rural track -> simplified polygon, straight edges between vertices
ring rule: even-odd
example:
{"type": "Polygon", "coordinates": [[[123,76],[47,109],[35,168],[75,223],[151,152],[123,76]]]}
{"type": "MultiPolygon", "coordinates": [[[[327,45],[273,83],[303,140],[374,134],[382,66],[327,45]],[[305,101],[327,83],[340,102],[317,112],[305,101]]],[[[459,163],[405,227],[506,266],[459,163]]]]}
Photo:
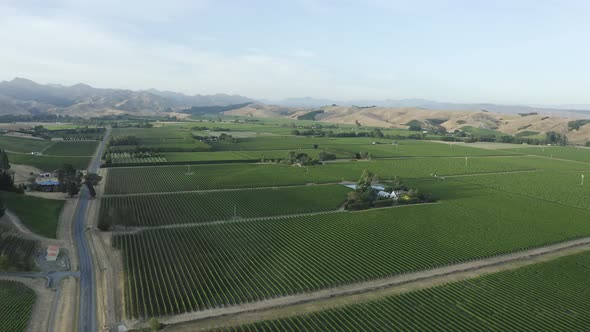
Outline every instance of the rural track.
{"type": "MultiPolygon", "coordinates": [[[[78,322],[78,331],[89,331],[93,332],[98,330],[97,323],[96,287],[94,277],[94,264],[86,233],[86,217],[90,195],[84,185],[80,191],[78,202],[74,214],[74,237],[79,258],[80,282],[80,290],[79,295],[80,297],[77,324],[78,322]]],[[[100,162],[106,141],[110,134],[112,128],[108,127],[104,136],[97,149],[95,155],[88,168],[88,172],[96,172],[100,166],[100,162]]]]}
{"type": "Polygon", "coordinates": [[[376,279],[363,282],[338,286],[314,292],[298,294],[251,303],[182,314],[168,317],[164,317],[160,320],[168,326],[165,330],[176,331],[193,331],[232,326],[267,319],[291,316],[295,314],[302,314],[349,304],[367,301],[412,290],[421,289],[456,281],[477,277],[484,274],[508,270],[565,256],[584,251],[590,250],[590,237],[586,237],[507,254],[426,270],[402,274],[387,278],[376,279]]]}

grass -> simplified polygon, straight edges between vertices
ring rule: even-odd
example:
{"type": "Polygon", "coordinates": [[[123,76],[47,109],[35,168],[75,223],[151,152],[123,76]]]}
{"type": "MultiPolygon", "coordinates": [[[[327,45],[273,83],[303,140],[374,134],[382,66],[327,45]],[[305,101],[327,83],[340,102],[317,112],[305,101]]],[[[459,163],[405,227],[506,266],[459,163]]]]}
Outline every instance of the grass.
{"type": "Polygon", "coordinates": [[[72,164],[77,169],[83,170],[87,168],[92,158],[91,157],[77,156],[55,156],[41,155],[37,156],[22,154],[18,154],[8,153],[10,163],[15,164],[19,164],[30,165],[45,171],[52,171],[61,168],[65,164],[72,164]]]}
{"type": "Polygon", "coordinates": [[[375,210],[352,213],[346,212],[321,215],[171,229],[147,230],[132,234],[116,235],[114,241],[116,248],[122,250],[125,268],[127,315],[134,317],[146,317],[172,314],[258,300],[316,290],[337,285],[432,268],[522,250],[579,237],[590,235],[589,212],[531,198],[509,195],[474,185],[451,180],[441,181],[428,180],[421,183],[419,189],[443,199],[439,204],[375,210]]]}
{"type": "Polygon", "coordinates": [[[0,331],[9,331],[13,332],[26,331],[32,313],[33,307],[37,298],[35,291],[20,282],[7,280],[0,280],[0,298],[3,298],[0,302],[0,331]]]}
{"type": "Polygon", "coordinates": [[[239,218],[251,218],[334,210],[340,207],[351,190],[341,185],[328,185],[326,186],[311,186],[292,188],[238,191],[227,191],[203,193],[189,193],[115,197],[107,197],[102,200],[103,205],[99,219],[106,221],[111,221],[115,224],[127,226],[155,226],[171,224],[194,223],[233,219],[234,215],[239,218]]]}
{"type": "Polygon", "coordinates": [[[15,213],[26,227],[36,234],[49,238],[56,238],[57,228],[59,220],[59,216],[64,205],[65,201],[48,199],[6,192],[0,192],[5,202],[6,208],[15,213]]]}
{"type": "Polygon", "coordinates": [[[506,331],[510,330],[551,331],[581,331],[590,326],[590,305],[586,299],[590,296],[586,281],[590,276],[590,252],[585,252],[547,262],[427,289],[414,291],[373,301],[287,318],[270,321],[264,321],[233,328],[228,328],[223,331],[251,331],[270,330],[290,331],[313,330],[338,331],[342,330],[365,331],[404,330],[454,331],[462,330],[475,331],[506,331]]]}
{"type": "Polygon", "coordinates": [[[33,152],[38,152],[42,150],[46,147],[52,142],[44,140],[29,138],[24,138],[5,136],[0,136],[0,149],[16,152],[28,153],[33,152]]]}

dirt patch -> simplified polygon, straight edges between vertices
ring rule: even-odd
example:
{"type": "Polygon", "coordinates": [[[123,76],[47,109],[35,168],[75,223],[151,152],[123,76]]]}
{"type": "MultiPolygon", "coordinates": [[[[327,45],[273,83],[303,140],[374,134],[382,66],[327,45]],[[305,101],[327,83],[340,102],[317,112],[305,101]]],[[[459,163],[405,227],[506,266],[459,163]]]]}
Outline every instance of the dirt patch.
{"type": "Polygon", "coordinates": [[[0,279],[18,281],[26,285],[35,291],[37,295],[37,299],[33,307],[29,324],[28,331],[47,331],[50,317],[52,304],[56,293],[46,287],[47,281],[42,278],[32,278],[12,277],[0,276],[0,279]]]}
{"type": "Polygon", "coordinates": [[[528,265],[542,262],[584,251],[590,250],[590,238],[585,238],[553,245],[501,256],[419,272],[406,274],[394,277],[327,289],[312,293],[290,296],[248,304],[184,314],[160,319],[164,324],[177,324],[166,329],[170,331],[194,331],[245,324],[261,320],[274,319],[312,312],[377,299],[382,297],[434,286],[475,277],[490,273],[513,269],[528,265]]]}
{"type": "Polygon", "coordinates": [[[35,176],[41,173],[42,171],[35,167],[27,165],[15,164],[11,164],[10,170],[14,171],[14,183],[18,185],[19,184],[26,184],[32,176],[35,176]],[[30,174],[33,173],[33,175],[30,174]]]}
{"type": "Polygon", "coordinates": [[[74,318],[76,314],[78,291],[78,283],[76,279],[72,277],[68,277],[61,280],[61,293],[57,303],[54,321],[53,331],[64,331],[73,330],[72,327],[75,320],[74,318]]]}
{"type": "Polygon", "coordinates": [[[24,195],[38,197],[48,199],[59,200],[63,200],[70,199],[70,198],[67,194],[59,192],[48,192],[30,191],[26,191],[24,195]]]}
{"type": "Polygon", "coordinates": [[[57,238],[68,251],[70,255],[69,254],[70,264],[72,270],[78,270],[78,256],[74,242],[73,233],[73,224],[74,216],[78,200],[77,198],[68,198],[65,203],[60,214],[58,225],[57,234],[57,238]]]}
{"type": "MultiPolygon", "coordinates": [[[[115,252],[112,248],[112,232],[102,232],[94,228],[91,235],[90,249],[95,260],[95,275],[97,291],[97,319],[100,326],[114,330],[123,317],[123,307],[122,302],[124,298],[120,291],[123,285],[122,280],[123,269],[122,260],[119,253],[115,252]]],[[[97,193],[97,198],[90,200],[87,217],[87,225],[93,227],[97,225],[102,196],[104,191],[104,184],[106,183],[107,169],[100,169],[98,174],[104,177],[96,189],[97,193]]]]}

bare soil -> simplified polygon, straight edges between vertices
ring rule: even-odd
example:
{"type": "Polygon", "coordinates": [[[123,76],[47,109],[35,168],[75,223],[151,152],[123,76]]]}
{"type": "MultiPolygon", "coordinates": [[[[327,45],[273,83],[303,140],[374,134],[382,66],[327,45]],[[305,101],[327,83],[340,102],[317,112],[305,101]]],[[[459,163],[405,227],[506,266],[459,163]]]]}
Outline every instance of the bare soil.
{"type": "Polygon", "coordinates": [[[60,287],[61,287],[61,294],[60,299],[58,299],[57,309],[55,316],[53,331],[65,331],[72,330],[73,323],[75,319],[77,305],[78,291],[78,282],[76,278],[70,277],[62,279],[60,287]]]}
{"type": "Polygon", "coordinates": [[[41,173],[41,170],[32,166],[27,165],[15,164],[11,164],[11,166],[10,170],[14,171],[14,183],[18,185],[19,184],[23,184],[27,183],[30,178],[32,177],[31,174],[37,175],[41,173]]]}

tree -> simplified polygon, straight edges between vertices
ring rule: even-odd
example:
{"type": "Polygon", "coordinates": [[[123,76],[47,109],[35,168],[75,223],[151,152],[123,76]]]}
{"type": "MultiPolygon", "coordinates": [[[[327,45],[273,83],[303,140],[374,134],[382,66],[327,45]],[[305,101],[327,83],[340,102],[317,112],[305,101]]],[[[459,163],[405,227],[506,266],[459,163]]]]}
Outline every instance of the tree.
{"type": "Polygon", "coordinates": [[[4,202],[2,197],[0,197],[0,217],[4,216],[5,212],[5,207],[4,202]]]}
{"type": "Polygon", "coordinates": [[[12,190],[14,187],[14,179],[11,173],[10,168],[11,167],[9,161],[8,156],[4,150],[0,150],[0,190],[12,190]]]}
{"type": "Polygon", "coordinates": [[[99,185],[97,184],[101,181],[102,177],[95,173],[87,173],[84,177],[85,181],[84,183],[88,189],[90,194],[92,197],[96,197],[96,192],[94,188],[94,186],[99,185]]]}
{"type": "Polygon", "coordinates": [[[70,196],[73,196],[79,193],[81,185],[82,175],[80,172],[73,168],[72,164],[65,164],[62,168],[57,171],[59,185],[58,189],[62,192],[66,193],[70,196]]]}
{"type": "Polygon", "coordinates": [[[357,182],[356,187],[356,191],[360,193],[361,194],[368,191],[372,191],[373,190],[371,186],[374,178],[374,173],[366,169],[365,169],[361,175],[361,176],[357,182]]]}
{"type": "Polygon", "coordinates": [[[149,320],[150,329],[153,331],[157,331],[160,330],[161,324],[157,318],[153,317],[149,320]]]}

